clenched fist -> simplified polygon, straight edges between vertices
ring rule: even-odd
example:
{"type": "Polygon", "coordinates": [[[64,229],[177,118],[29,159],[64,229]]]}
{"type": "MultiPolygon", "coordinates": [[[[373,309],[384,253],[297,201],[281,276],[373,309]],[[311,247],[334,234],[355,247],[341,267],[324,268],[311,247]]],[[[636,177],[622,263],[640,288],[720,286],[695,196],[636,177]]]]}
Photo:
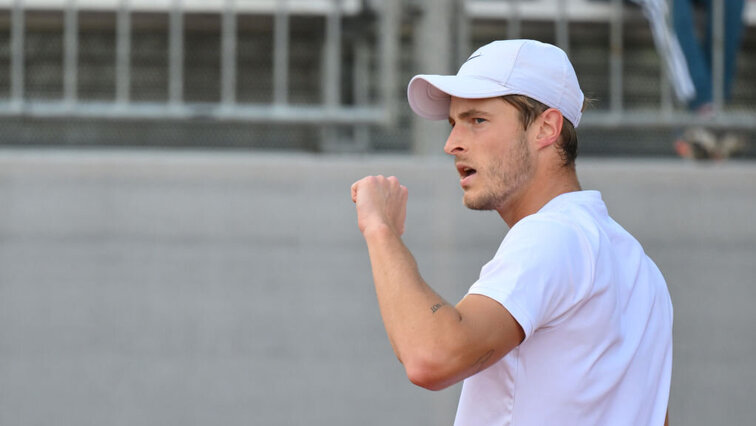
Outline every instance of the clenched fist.
{"type": "Polygon", "coordinates": [[[400,184],[397,178],[393,176],[387,178],[383,176],[368,176],[354,183],[351,188],[352,201],[356,204],[359,230],[363,233],[374,227],[387,226],[398,235],[402,235],[404,231],[404,225],[406,214],[406,206],[408,195],[407,188],[400,184]]]}

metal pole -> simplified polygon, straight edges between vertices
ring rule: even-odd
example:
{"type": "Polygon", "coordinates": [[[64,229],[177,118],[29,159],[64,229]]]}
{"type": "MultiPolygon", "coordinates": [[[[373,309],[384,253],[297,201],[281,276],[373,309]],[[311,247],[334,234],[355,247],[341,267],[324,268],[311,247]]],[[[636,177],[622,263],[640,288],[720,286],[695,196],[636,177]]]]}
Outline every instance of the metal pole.
{"type": "Polygon", "coordinates": [[[289,46],[289,13],[287,0],[278,0],[276,9],[274,29],[273,74],[273,95],[274,103],[280,105],[284,105],[288,102],[289,46]]]}
{"type": "MultiPolygon", "coordinates": [[[[453,0],[424,0],[419,3],[420,8],[417,22],[415,23],[412,58],[416,61],[414,66],[420,73],[437,74],[447,74],[456,73],[459,64],[452,65],[455,52],[448,47],[453,43],[455,35],[449,33],[448,29],[453,21],[453,0]]],[[[443,153],[442,147],[449,134],[449,124],[442,121],[433,121],[422,119],[415,114],[411,114],[412,126],[412,153],[424,155],[443,153]]]]}
{"type": "Polygon", "coordinates": [[[119,8],[117,12],[116,69],[116,102],[120,104],[129,103],[130,87],[130,65],[131,43],[130,0],[121,0],[119,8]]]}
{"type": "Polygon", "coordinates": [[[567,0],[558,0],[557,5],[558,10],[557,13],[557,18],[555,22],[556,43],[569,57],[569,21],[567,9],[567,0]]]}
{"type": "MultiPolygon", "coordinates": [[[[660,101],[662,114],[667,115],[671,114],[673,110],[672,90],[672,86],[670,83],[670,71],[667,61],[660,57],[660,90],[661,96],[660,101]]],[[[673,28],[673,24],[670,17],[674,15],[673,2],[665,0],[667,4],[667,9],[669,12],[664,16],[667,28],[673,28]]]]}
{"type": "Polygon", "coordinates": [[[20,109],[24,100],[24,49],[25,17],[24,8],[22,0],[14,0],[11,16],[11,100],[15,107],[20,109]]]}
{"type": "Polygon", "coordinates": [[[398,70],[399,66],[397,62],[399,46],[400,0],[384,0],[380,25],[381,31],[379,42],[379,64],[381,81],[380,102],[387,116],[387,124],[393,124],[397,116],[396,103],[398,82],[398,70]]]}
{"type": "Polygon", "coordinates": [[[456,45],[457,49],[456,60],[456,64],[462,64],[468,58],[471,53],[470,42],[470,18],[467,13],[466,2],[465,0],[457,0],[455,4],[457,12],[456,16],[457,28],[457,41],[456,45]]]}
{"type": "Polygon", "coordinates": [[[622,0],[612,0],[612,15],[610,31],[610,108],[613,113],[621,113],[623,106],[623,8],[623,4],[622,0]]]}
{"type": "Polygon", "coordinates": [[[221,71],[222,79],[221,84],[222,86],[221,101],[224,106],[233,105],[236,101],[236,74],[237,30],[237,25],[236,4],[236,0],[225,0],[222,23],[222,58],[221,71]]]}
{"type": "MultiPolygon", "coordinates": [[[[331,9],[326,17],[325,40],[322,56],[322,79],[323,101],[327,114],[339,107],[341,96],[340,90],[341,72],[341,18],[342,0],[331,0],[331,9]]],[[[327,151],[338,145],[339,133],[337,127],[330,125],[322,127],[320,144],[319,149],[327,151]]]]}
{"type": "Polygon", "coordinates": [[[521,34],[520,4],[521,0],[510,0],[510,16],[508,21],[508,25],[507,34],[509,39],[518,39],[521,34]]]}
{"type": "Polygon", "coordinates": [[[712,0],[711,10],[712,18],[711,27],[712,35],[712,93],[713,109],[715,116],[719,116],[722,111],[724,102],[724,0],[712,0]]]}
{"type": "Polygon", "coordinates": [[[331,9],[326,19],[326,29],[324,53],[323,57],[324,65],[324,73],[323,77],[324,87],[324,102],[328,108],[336,106],[340,103],[341,59],[341,16],[342,0],[332,0],[331,5],[331,9]]]}
{"type": "MultiPolygon", "coordinates": [[[[370,55],[368,44],[361,36],[355,42],[353,47],[354,51],[354,65],[353,88],[355,103],[356,106],[363,106],[368,104],[369,100],[369,83],[371,76],[369,65],[370,55]]],[[[370,146],[370,134],[368,125],[354,125],[354,136],[355,144],[358,150],[364,152],[368,150],[370,146]]]]}
{"type": "Polygon", "coordinates": [[[180,105],[183,101],[183,69],[184,49],[183,10],[183,0],[173,0],[170,12],[169,31],[169,102],[174,106],[180,105]]]}
{"type": "Polygon", "coordinates": [[[65,13],[64,34],[64,101],[67,105],[71,106],[77,102],[77,84],[78,62],[78,17],[77,0],[68,0],[65,13]]]}

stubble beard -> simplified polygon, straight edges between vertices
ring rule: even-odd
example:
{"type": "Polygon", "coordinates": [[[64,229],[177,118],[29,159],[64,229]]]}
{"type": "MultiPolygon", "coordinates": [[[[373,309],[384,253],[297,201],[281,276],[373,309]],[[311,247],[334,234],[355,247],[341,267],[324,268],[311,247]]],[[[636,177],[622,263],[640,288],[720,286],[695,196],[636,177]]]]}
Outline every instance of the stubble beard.
{"type": "Polygon", "coordinates": [[[486,187],[482,189],[482,193],[476,196],[466,192],[463,201],[466,207],[473,210],[496,210],[505,207],[514,195],[533,174],[533,167],[526,137],[523,131],[506,158],[494,158],[486,167],[484,171],[478,169],[477,173],[484,175],[478,178],[484,178],[486,187]]]}

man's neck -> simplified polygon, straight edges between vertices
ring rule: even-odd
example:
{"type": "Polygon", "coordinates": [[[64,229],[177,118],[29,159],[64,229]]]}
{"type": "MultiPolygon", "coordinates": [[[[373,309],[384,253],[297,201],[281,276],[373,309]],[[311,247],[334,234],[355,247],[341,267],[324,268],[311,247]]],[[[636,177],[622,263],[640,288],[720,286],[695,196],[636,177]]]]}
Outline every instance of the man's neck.
{"type": "Polygon", "coordinates": [[[529,185],[523,189],[522,193],[512,198],[508,205],[500,207],[497,211],[510,228],[512,227],[523,218],[537,212],[551,200],[562,194],[570,192],[580,191],[581,187],[576,174],[575,167],[561,167],[557,170],[553,170],[549,173],[537,174],[536,178],[532,179],[529,185]]]}

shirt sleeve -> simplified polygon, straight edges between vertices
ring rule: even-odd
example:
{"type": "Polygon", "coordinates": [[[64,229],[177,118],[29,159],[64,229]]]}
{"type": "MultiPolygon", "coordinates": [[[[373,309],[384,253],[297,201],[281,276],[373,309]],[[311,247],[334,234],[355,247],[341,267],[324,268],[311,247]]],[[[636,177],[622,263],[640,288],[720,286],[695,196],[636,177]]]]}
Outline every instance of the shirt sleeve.
{"type": "Polygon", "coordinates": [[[526,217],[516,224],[508,233],[493,259],[483,267],[479,278],[469,289],[468,294],[480,294],[496,300],[513,315],[524,331],[526,340],[538,329],[554,326],[590,295],[593,281],[594,249],[584,234],[573,225],[545,217],[526,217]]]}

